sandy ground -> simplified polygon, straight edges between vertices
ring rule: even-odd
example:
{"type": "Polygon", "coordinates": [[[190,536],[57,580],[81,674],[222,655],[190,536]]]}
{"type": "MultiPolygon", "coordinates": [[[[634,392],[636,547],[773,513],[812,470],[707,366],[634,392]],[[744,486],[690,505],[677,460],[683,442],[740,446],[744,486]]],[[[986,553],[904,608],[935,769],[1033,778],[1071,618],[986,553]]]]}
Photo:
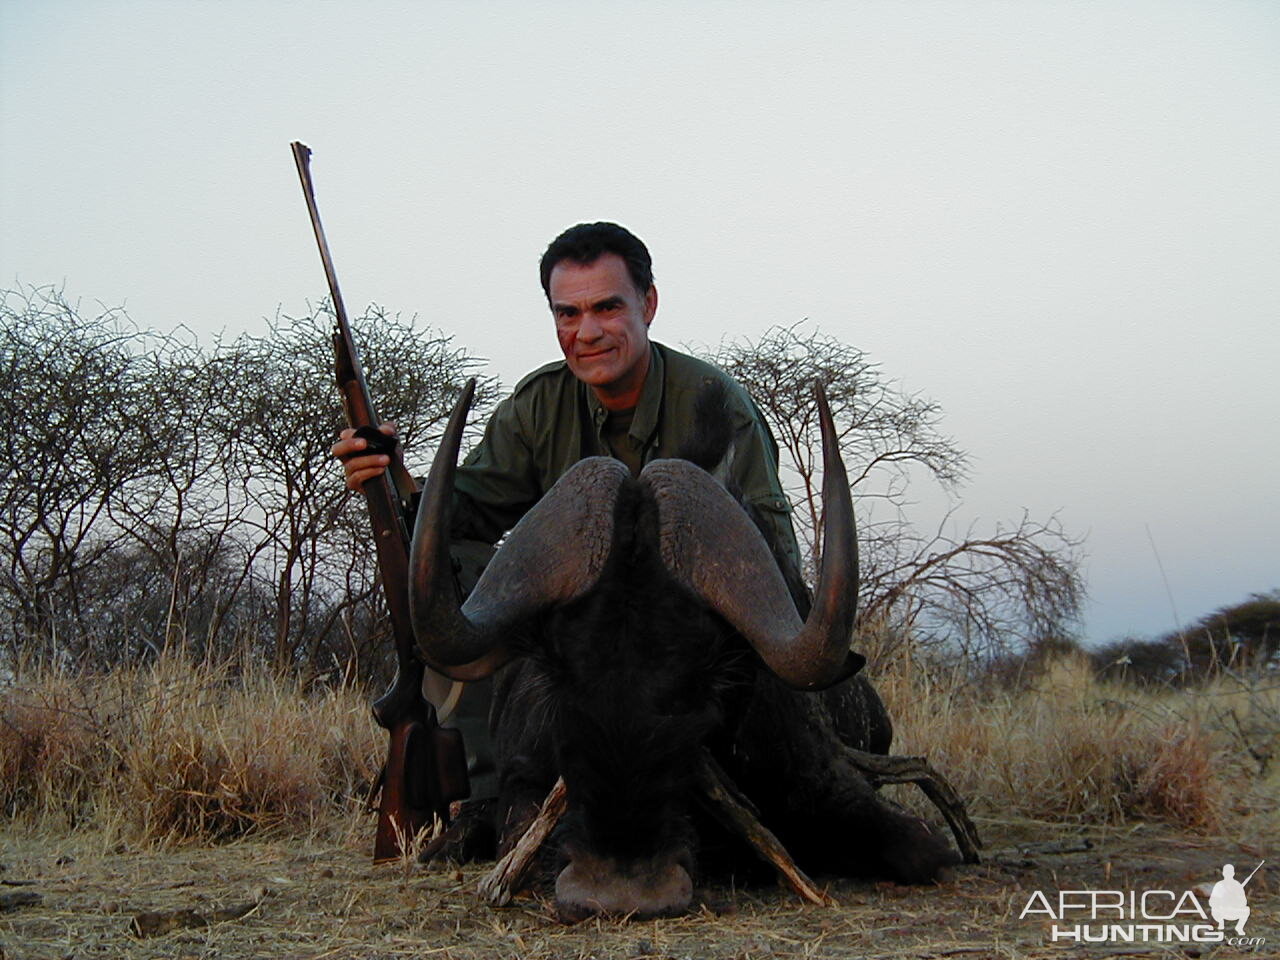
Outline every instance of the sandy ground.
{"type": "Polygon", "coordinates": [[[545,900],[526,896],[507,909],[495,910],[480,902],[474,888],[488,866],[422,868],[409,864],[371,865],[365,845],[259,839],[215,848],[134,849],[89,835],[29,835],[9,825],[0,846],[0,960],[109,957],[165,958],[260,957],[333,958],[580,958],[655,960],[827,957],[957,957],[1280,956],[1280,852],[1272,835],[1243,825],[1229,838],[1188,837],[1151,824],[1105,830],[979,822],[989,847],[983,864],[962,869],[944,886],[925,889],[843,881],[827,884],[839,907],[804,906],[789,892],[773,887],[748,890],[712,886],[703,892],[708,906],[685,918],[640,922],[592,921],[571,927],[557,923],[545,900]],[[1264,857],[1272,858],[1248,886],[1251,915],[1245,931],[1264,945],[1051,944],[1047,917],[1019,917],[1033,892],[1041,890],[1054,905],[1061,890],[1187,890],[1219,879],[1223,863],[1235,863],[1241,879],[1264,857]]]}

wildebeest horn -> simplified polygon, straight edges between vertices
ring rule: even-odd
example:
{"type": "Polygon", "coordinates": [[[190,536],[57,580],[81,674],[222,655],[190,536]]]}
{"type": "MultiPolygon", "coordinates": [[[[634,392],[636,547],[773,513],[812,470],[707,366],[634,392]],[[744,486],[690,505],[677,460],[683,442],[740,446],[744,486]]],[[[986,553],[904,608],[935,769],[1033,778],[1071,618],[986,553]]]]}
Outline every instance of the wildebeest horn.
{"type": "Polygon", "coordinates": [[[650,463],[640,477],[653,490],[659,506],[660,546],[664,562],[680,584],[705,600],[752,644],[767,666],[788,685],[801,689],[821,689],[854,674],[866,661],[848,648],[856,609],[857,554],[851,497],[826,396],[820,386],[816,387],[824,457],[823,501],[825,510],[823,533],[824,554],[814,604],[808,618],[802,622],[764,539],[741,508],[710,476],[685,461],[665,460],[650,463]]]}
{"type": "Polygon", "coordinates": [[[503,643],[510,627],[550,605],[572,601],[594,586],[611,546],[613,514],[619,485],[629,472],[620,461],[599,457],[583,460],[566,472],[512,530],[463,605],[458,603],[448,548],[449,535],[448,512],[462,431],[472,394],[473,380],[455,406],[426,482],[414,534],[411,561],[410,605],[417,644],[427,662],[447,675],[463,680],[486,676],[511,656],[503,643]]]}

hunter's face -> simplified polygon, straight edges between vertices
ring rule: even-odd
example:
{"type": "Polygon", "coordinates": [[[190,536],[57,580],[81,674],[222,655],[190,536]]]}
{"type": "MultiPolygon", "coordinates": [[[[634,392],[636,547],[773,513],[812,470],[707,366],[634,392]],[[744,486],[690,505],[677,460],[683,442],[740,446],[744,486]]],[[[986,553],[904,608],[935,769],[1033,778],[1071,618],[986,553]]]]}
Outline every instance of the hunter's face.
{"type": "Polygon", "coordinates": [[[653,286],[643,295],[635,288],[622,257],[608,252],[586,265],[563,259],[550,273],[548,292],[559,344],[572,373],[594,390],[603,404],[610,409],[626,409],[635,405],[649,368],[648,329],[657,308],[657,291],[653,286]]]}

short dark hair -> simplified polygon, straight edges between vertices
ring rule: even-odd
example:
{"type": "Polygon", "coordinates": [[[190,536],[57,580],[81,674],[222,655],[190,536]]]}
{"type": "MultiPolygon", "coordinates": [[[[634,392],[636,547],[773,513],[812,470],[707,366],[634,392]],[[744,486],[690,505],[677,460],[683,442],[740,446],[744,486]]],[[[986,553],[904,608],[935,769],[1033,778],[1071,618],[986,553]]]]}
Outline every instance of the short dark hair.
{"type": "Polygon", "coordinates": [[[585,265],[592,263],[601,255],[607,253],[618,254],[624,261],[634,286],[643,297],[653,285],[651,257],[644,243],[627,229],[615,223],[607,222],[579,223],[567,229],[554,239],[543,254],[540,264],[540,276],[542,287],[549,300],[550,275],[557,264],[566,259],[585,265]]]}

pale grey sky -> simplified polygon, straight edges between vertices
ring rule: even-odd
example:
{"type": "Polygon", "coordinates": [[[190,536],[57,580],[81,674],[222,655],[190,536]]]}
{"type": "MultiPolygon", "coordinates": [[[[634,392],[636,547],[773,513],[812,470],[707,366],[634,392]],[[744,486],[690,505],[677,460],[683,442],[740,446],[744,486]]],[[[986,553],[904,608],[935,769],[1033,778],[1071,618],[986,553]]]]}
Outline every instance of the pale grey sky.
{"type": "Polygon", "coordinates": [[[985,524],[1054,512],[1087,542],[1090,601],[1084,632],[1093,642],[1172,629],[1175,620],[1146,529],[1157,546],[1182,621],[1280,584],[1280,379],[1280,6],[1272,2],[545,2],[97,2],[0,0],[0,285],[63,283],[69,296],[124,305],[139,324],[165,330],[182,322],[204,336],[262,329],[266,315],[301,312],[325,290],[287,146],[293,138],[309,143],[322,213],[350,310],[375,301],[453,333],[508,383],[557,352],[535,274],[545,242],[569,223],[604,218],[625,222],[650,244],[662,298],[654,336],[672,343],[716,341],[803,319],[867,351],[888,373],[943,404],[946,428],[975,458],[958,516],[985,524]]]}

